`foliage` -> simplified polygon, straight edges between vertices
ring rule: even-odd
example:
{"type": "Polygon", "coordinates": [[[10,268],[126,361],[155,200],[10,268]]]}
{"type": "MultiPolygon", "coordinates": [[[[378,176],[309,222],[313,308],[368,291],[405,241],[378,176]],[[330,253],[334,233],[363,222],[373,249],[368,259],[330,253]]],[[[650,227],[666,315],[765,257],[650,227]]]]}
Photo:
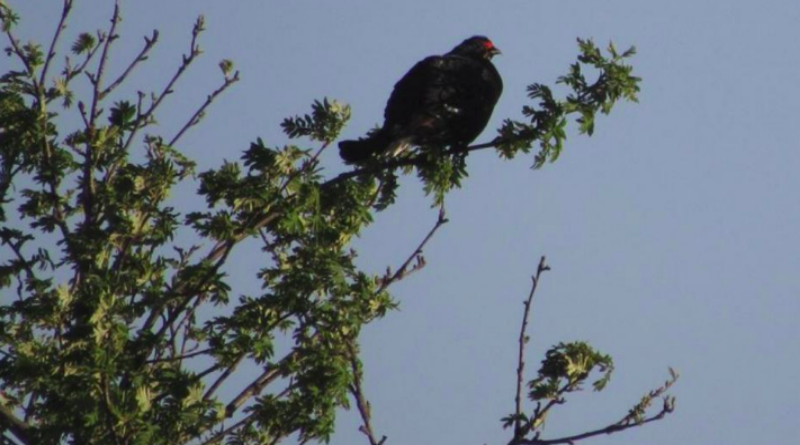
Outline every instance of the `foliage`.
{"type": "Polygon", "coordinates": [[[559,78],[556,83],[568,86],[572,91],[565,100],[557,100],[548,86],[536,83],[528,86],[528,95],[530,99],[539,100],[538,107],[527,106],[523,107],[523,114],[529,118],[529,124],[506,119],[501,127],[497,141],[497,148],[503,157],[512,158],[519,152],[528,153],[534,144],[538,142],[540,149],[534,160],[534,168],[540,168],[547,162],[553,162],[560,156],[566,136],[567,115],[578,113],[579,133],[593,135],[596,113],[609,114],[619,99],[636,102],[641,79],[632,75],[632,66],[625,64],[626,60],[635,54],[634,46],[619,54],[612,42],[608,47],[609,57],[604,56],[592,40],[577,39],[581,52],[576,63],[572,64],[568,74],[559,78]],[[588,66],[599,73],[595,82],[588,82],[584,74],[584,66],[588,66]]]}
{"type": "MultiPolygon", "coordinates": [[[[596,111],[607,113],[618,99],[634,100],[638,80],[622,62],[632,51],[605,59],[590,42],[581,41],[580,62],[599,69],[600,79],[589,85],[577,65],[560,81],[575,90],[564,102],[555,100],[545,86],[531,85],[531,97],[541,101],[541,109],[525,108],[529,123],[507,120],[494,144],[472,147],[427,147],[402,159],[382,160],[332,178],[324,177],[318,155],[335,140],[351,115],[348,106],[329,99],[314,102],[311,114],[286,119],[282,126],[290,141],[273,146],[257,138],[237,161],[197,174],[196,164],[179,149],[182,135],[200,122],[212,102],[240,79],[231,60],[221,60],[222,83],[170,138],[155,126],[157,111],[202,51],[198,42],[205,27],[201,16],[192,28],[189,48],[171,79],[151,93],[121,98],[118,89],[158,42],[157,31],[147,38],[141,51],[116,79],[108,76],[108,54],[114,49],[121,12],[117,2],[108,30],[78,34],[58,76],[53,74],[61,31],[71,12],[73,0],[64,0],[61,20],[49,47],[17,41],[14,32],[19,19],[7,4],[0,1],[0,20],[9,42],[6,54],[18,65],[0,76],[0,237],[5,259],[0,266],[0,426],[6,440],[27,444],[68,443],[93,444],[276,443],[294,433],[302,440],[328,440],[334,428],[336,409],[355,401],[364,414],[367,405],[360,390],[359,333],[363,327],[398,306],[387,291],[390,285],[425,265],[420,246],[396,272],[376,277],[357,269],[349,241],[372,222],[373,213],[391,205],[398,190],[397,173],[416,171],[436,206],[466,175],[466,158],[470,150],[494,146],[508,159],[540,142],[536,165],[556,158],[562,147],[565,115],[578,112],[581,132],[592,133],[596,111]],[[259,243],[262,249],[261,294],[240,296],[224,272],[240,242],[259,243]],[[207,208],[188,213],[169,197],[178,184],[196,180],[207,208]],[[243,382],[239,372],[247,365],[260,368],[259,377],[243,382]],[[59,114],[77,112],[83,124],[70,129],[59,114]],[[88,93],[76,98],[74,83],[87,81],[88,93]],[[223,386],[236,396],[221,396],[223,386]],[[318,142],[316,150],[303,144],[318,142]]],[[[595,366],[608,366],[586,346],[578,354],[563,344],[553,351],[542,385],[579,384],[595,366]]]]}

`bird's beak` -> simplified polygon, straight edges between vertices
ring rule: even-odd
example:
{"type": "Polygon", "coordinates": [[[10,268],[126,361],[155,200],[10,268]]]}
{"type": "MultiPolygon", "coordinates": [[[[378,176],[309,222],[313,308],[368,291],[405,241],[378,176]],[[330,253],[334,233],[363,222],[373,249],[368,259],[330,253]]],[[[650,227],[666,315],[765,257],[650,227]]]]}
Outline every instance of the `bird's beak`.
{"type": "Polygon", "coordinates": [[[499,55],[503,55],[502,54],[501,50],[496,47],[493,46],[490,50],[489,52],[489,56],[492,57],[499,55]]]}

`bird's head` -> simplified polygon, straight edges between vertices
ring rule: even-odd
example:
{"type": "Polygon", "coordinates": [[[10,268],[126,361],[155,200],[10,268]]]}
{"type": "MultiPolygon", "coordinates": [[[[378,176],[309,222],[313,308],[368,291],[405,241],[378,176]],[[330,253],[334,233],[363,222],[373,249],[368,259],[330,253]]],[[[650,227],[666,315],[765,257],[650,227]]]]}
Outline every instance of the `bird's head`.
{"type": "Polygon", "coordinates": [[[474,36],[467,39],[454,48],[450,53],[469,57],[490,60],[495,56],[501,54],[501,51],[495,46],[491,40],[483,36],[474,36]]]}

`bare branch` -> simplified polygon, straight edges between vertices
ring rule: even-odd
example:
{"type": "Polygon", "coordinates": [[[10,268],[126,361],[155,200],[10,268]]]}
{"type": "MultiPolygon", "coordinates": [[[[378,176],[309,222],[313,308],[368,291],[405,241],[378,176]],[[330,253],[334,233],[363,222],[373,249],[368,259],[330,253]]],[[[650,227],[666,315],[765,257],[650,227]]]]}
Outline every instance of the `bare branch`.
{"type": "Polygon", "coordinates": [[[39,84],[45,85],[50,64],[55,55],[55,48],[56,46],[62,31],[66,28],[65,22],[72,8],[73,0],[64,0],[64,3],[61,16],[50,45],[46,59],[42,70],[40,74],[39,84]]]}
{"type": "Polygon", "coordinates": [[[376,293],[384,291],[393,283],[401,280],[409,275],[425,266],[425,261],[423,256],[422,258],[423,249],[438,230],[438,229],[449,221],[446,217],[444,207],[441,207],[437,221],[433,228],[429,232],[418,246],[395,273],[391,274],[389,270],[381,280],[381,285],[376,293]],[[410,269],[411,262],[416,259],[417,263],[410,269]]]}
{"type": "Polygon", "coordinates": [[[173,147],[187,130],[197,124],[200,120],[204,113],[206,108],[211,105],[215,99],[233,84],[239,81],[240,79],[239,71],[236,71],[233,77],[226,76],[223,85],[206,97],[206,100],[203,104],[193,115],[189,120],[171,140],[168,145],[173,147]]]}
{"type": "Polygon", "coordinates": [[[619,424],[615,424],[599,429],[576,435],[554,439],[543,440],[536,438],[528,440],[522,439],[514,443],[520,445],[554,445],[563,444],[572,445],[578,441],[597,436],[612,434],[643,425],[644,424],[660,420],[674,411],[674,399],[666,398],[660,412],[637,423],[619,424]]]}
{"type": "Polygon", "coordinates": [[[364,393],[362,386],[361,379],[363,374],[356,349],[356,345],[349,343],[348,346],[350,357],[349,357],[353,374],[353,382],[349,389],[355,399],[363,424],[359,429],[362,433],[366,435],[369,441],[370,445],[383,445],[388,438],[384,435],[379,441],[375,437],[371,423],[371,406],[364,393]]]}
{"type": "Polygon", "coordinates": [[[89,128],[90,126],[85,105],[82,101],[79,101],[77,106],[79,113],[86,128],[89,128]]]}
{"type": "Polygon", "coordinates": [[[245,355],[241,354],[231,365],[227,366],[225,370],[214,382],[208,389],[204,395],[203,400],[208,400],[218,389],[224,382],[236,369],[243,359],[245,355]]]}
{"type": "MultiPolygon", "coordinates": [[[[294,359],[300,354],[296,349],[279,361],[271,365],[256,379],[252,382],[244,389],[230,402],[226,406],[226,413],[225,418],[233,417],[241,406],[253,397],[259,395],[264,388],[277,379],[280,375],[281,369],[286,362],[294,359]]],[[[208,423],[202,427],[198,434],[201,434],[209,429],[212,429],[225,419],[208,423]]],[[[204,443],[214,443],[220,440],[233,429],[229,428],[224,434],[220,433],[204,443]]],[[[278,395],[279,398],[285,396],[294,387],[291,385],[278,395]]]]}
{"type": "Polygon", "coordinates": [[[193,28],[189,54],[182,57],[182,62],[178,69],[170,80],[160,94],[156,96],[148,109],[143,114],[140,108],[132,130],[123,147],[123,151],[127,151],[139,130],[146,125],[165,97],[173,92],[174,85],[191,64],[202,52],[197,43],[198,36],[204,31],[204,20],[201,15],[197,20],[193,28]]]}
{"type": "MultiPolygon", "coordinates": [[[[94,146],[96,120],[102,112],[100,108],[101,98],[100,92],[102,87],[105,71],[108,61],[110,47],[113,41],[117,39],[116,28],[120,20],[120,9],[119,0],[116,0],[109,30],[103,46],[96,74],[92,75],[87,74],[93,87],[92,97],[86,130],[87,139],[83,165],[83,176],[81,180],[82,192],[81,202],[83,207],[85,225],[91,225],[95,219],[94,204],[95,183],[94,176],[94,146]]],[[[80,113],[84,113],[83,108],[80,113]]]]}
{"type": "Polygon", "coordinates": [[[520,439],[526,434],[527,430],[522,428],[522,391],[524,380],[524,370],[525,366],[524,355],[525,347],[529,340],[526,332],[533,299],[542,273],[551,269],[546,263],[546,258],[542,255],[536,273],[531,277],[532,283],[530,292],[528,298],[523,302],[524,306],[524,313],[518,342],[519,342],[515,404],[515,413],[516,417],[515,424],[515,439],[520,439]]]}
{"type": "Polygon", "coordinates": [[[96,120],[99,115],[98,106],[102,99],[101,88],[106,66],[108,61],[108,52],[112,42],[118,37],[115,33],[116,27],[120,20],[120,11],[119,0],[116,0],[108,34],[103,46],[98,67],[97,72],[93,77],[89,77],[93,85],[93,91],[91,109],[89,116],[90,127],[86,130],[93,131],[96,120]]]}
{"type": "Polygon", "coordinates": [[[149,51],[154,47],[158,40],[159,34],[158,30],[154,30],[150,38],[144,36],[145,45],[136,58],[132,61],[121,75],[99,94],[99,99],[102,100],[121,84],[122,84],[127,77],[140,62],[147,60],[149,51]]]}
{"type": "Polygon", "coordinates": [[[254,396],[259,395],[264,388],[280,376],[280,372],[282,365],[288,361],[295,359],[300,354],[295,350],[276,363],[270,366],[255,380],[237,395],[226,407],[226,413],[227,417],[231,417],[245,402],[254,396]]]}

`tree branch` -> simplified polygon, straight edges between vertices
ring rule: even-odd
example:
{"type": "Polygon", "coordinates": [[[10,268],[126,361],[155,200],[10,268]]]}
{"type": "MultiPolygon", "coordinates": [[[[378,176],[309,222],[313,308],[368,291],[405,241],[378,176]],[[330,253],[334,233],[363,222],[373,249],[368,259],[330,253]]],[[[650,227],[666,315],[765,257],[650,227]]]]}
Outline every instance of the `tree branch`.
{"type": "Polygon", "coordinates": [[[101,88],[106,66],[108,61],[108,52],[112,42],[118,37],[115,33],[116,27],[120,20],[120,11],[119,0],[115,0],[114,11],[111,19],[111,23],[108,34],[103,46],[98,67],[97,74],[90,77],[93,87],[91,110],[89,116],[90,127],[86,130],[93,131],[96,120],[99,115],[98,106],[102,99],[101,88]]]}
{"type": "Polygon", "coordinates": [[[73,0],[64,0],[64,4],[59,22],[50,45],[46,59],[41,73],[39,83],[44,86],[46,82],[46,76],[48,72],[50,64],[55,55],[55,48],[56,46],[62,31],[66,28],[65,23],[68,16],[72,8],[73,0]]]}
{"type": "Polygon", "coordinates": [[[159,95],[155,97],[149,108],[143,114],[139,108],[138,115],[128,138],[123,146],[123,151],[127,151],[139,129],[146,125],[148,121],[162,102],[165,97],[173,92],[173,86],[191,64],[202,52],[197,43],[198,36],[205,30],[204,25],[204,19],[201,15],[195,23],[192,32],[192,36],[190,44],[190,50],[188,55],[184,55],[181,64],[176,72],[159,95]]]}
{"type": "Polygon", "coordinates": [[[187,130],[198,123],[206,108],[212,104],[215,99],[233,84],[239,81],[240,79],[239,71],[236,71],[234,75],[231,77],[226,76],[223,85],[206,97],[206,100],[203,104],[194,114],[175,136],[170,141],[168,145],[173,147],[187,130]]]}
{"type": "Polygon", "coordinates": [[[87,227],[92,225],[95,221],[94,202],[95,185],[94,180],[94,155],[96,128],[96,120],[102,112],[99,107],[102,100],[100,91],[102,87],[105,71],[109,55],[109,49],[113,41],[119,37],[115,34],[120,18],[120,9],[119,0],[115,0],[114,9],[108,33],[102,49],[96,75],[88,75],[93,87],[92,98],[86,131],[87,138],[86,149],[84,156],[82,185],[83,193],[81,200],[84,212],[84,222],[87,227]]]}
{"type": "Polygon", "coordinates": [[[350,387],[350,391],[354,398],[362,420],[363,424],[359,429],[362,433],[366,435],[369,441],[370,445],[383,445],[388,438],[384,435],[379,441],[375,437],[371,423],[371,406],[364,393],[362,386],[361,378],[363,373],[357,355],[356,346],[352,343],[348,343],[348,348],[353,376],[353,382],[350,387]]]}
{"type": "Polygon", "coordinates": [[[255,380],[243,390],[230,402],[226,406],[226,416],[230,417],[248,400],[252,397],[258,395],[268,385],[280,376],[280,371],[283,364],[296,358],[300,353],[295,350],[276,363],[270,366],[255,380]]]}
{"type": "Polygon", "coordinates": [[[202,355],[207,354],[213,349],[207,347],[206,349],[195,351],[189,352],[182,355],[171,357],[151,359],[146,361],[145,363],[150,364],[167,362],[180,361],[202,355]]]}
{"type": "Polygon", "coordinates": [[[530,292],[528,298],[523,302],[524,306],[524,313],[518,342],[519,342],[515,406],[515,427],[514,440],[521,439],[526,432],[522,427],[522,391],[524,380],[524,370],[525,366],[524,355],[525,347],[529,340],[526,332],[533,299],[542,273],[551,269],[546,263],[546,258],[542,255],[537,269],[536,274],[531,277],[532,283],[530,292]]]}
{"type": "Polygon", "coordinates": [[[635,423],[618,423],[602,428],[584,433],[571,436],[554,439],[542,440],[537,437],[529,440],[521,439],[515,443],[519,445],[556,445],[563,444],[572,445],[578,441],[597,436],[612,434],[643,425],[644,424],[660,420],[674,411],[674,399],[669,398],[665,398],[663,407],[659,413],[635,423]]]}
{"type": "MultiPolygon", "coordinates": [[[[281,369],[285,363],[296,358],[301,353],[296,349],[279,361],[267,367],[265,371],[245,388],[230,402],[226,406],[226,413],[224,418],[218,421],[212,421],[202,426],[198,435],[214,427],[228,418],[232,417],[241,406],[253,397],[259,395],[263,389],[278,378],[281,374],[281,369]]],[[[204,443],[214,443],[218,441],[231,431],[230,427],[224,434],[221,433],[215,436],[218,439],[212,440],[210,439],[204,443]]],[[[288,393],[292,386],[290,385],[277,397],[281,397],[288,393]]]]}
{"type": "Polygon", "coordinates": [[[381,279],[381,285],[376,293],[379,293],[385,290],[392,284],[403,279],[412,273],[424,267],[425,261],[421,255],[425,246],[435,234],[439,228],[450,221],[446,217],[444,207],[441,207],[437,221],[433,228],[429,232],[418,246],[395,273],[391,274],[391,270],[387,270],[387,274],[381,279]],[[411,263],[416,258],[417,264],[413,266],[410,270],[408,269],[411,263]]]}
{"type": "Polygon", "coordinates": [[[11,51],[19,58],[26,70],[28,77],[32,82],[34,89],[38,92],[39,88],[39,84],[38,80],[35,75],[35,71],[33,67],[27,57],[22,50],[19,45],[19,41],[15,38],[10,29],[5,32],[8,39],[11,45],[11,51]]]}
{"type": "MultiPolygon", "coordinates": [[[[675,408],[675,397],[664,395],[679,378],[679,374],[670,368],[670,378],[664,384],[645,395],[640,402],[630,409],[628,414],[619,421],[606,427],[575,435],[554,439],[539,439],[540,433],[536,433],[533,439],[526,439],[517,436],[511,443],[515,445],[550,445],[565,444],[572,445],[577,441],[601,435],[616,433],[662,419],[668,414],[672,413],[675,408]],[[648,417],[644,415],[654,399],[663,396],[662,409],[656,414],[648,417]]],[[[538,411],[535,418],[542,418],[555,403],[561,403],[557,401],[551,401],[544,410],[538,411]]],[[[570,384],[559,390],[559,395],[570,389],[570,384]]]]}
{"type": "MultiPolygon", "coordinates": [[[[66,58],[66,65],[63,73],[65,77],[64,80],[64,84],[65,88],[69,85],[72,80],[83,72],[91,61],[92,61],[94,56],[105,41],[105,37],[99,31],[97,35],[98,39],[98,44],[91,48],[88,52],[83,62],[76,68],[72,69],[68,55],[66,58]]],[[[47,103],[49,103],[57,97],[55,96],[51,96],[47,98],[47,103]]],[[[87,128],[88,124],[86,124],[87,128]]]]}
{"type": "Polygon", "coordinates": [[[4,238],[3,243],[8,245],[13,251],[25,270],[27,276],[29,281],[33,282],[36,278],[35,272],[33,270],[29,262],[24,256],[21,249],[25,239],[15,242],[10,239],[6,240],[4,238]]]}
{"type": "MultiPolygon", "coordinates": [[[[347,172],[342,173],[324,183],[325,186],[333,185],[349,179],[388,170],[390,170],[405,166],[412,166],[421,164],[424,160],[420,155],[413,156],[393,158],[385,162],[381,162],[376,164],[358,168],[347,172]]],[[[443,156],[469,153],[475,151],[496,147],[500,144],[501,140],[497,138],[491,142],[464,147],[452,147],[444,152],[443,156]]]]}
{"type": "Polygon", "coordinates": [[[202,400],[208,400],[218,389],[221,385],[235,370],[244,358],[244,354],[242,354],[231,364],[227,366],[225,370],[214,382],[208,389],[204,395],[202,400]]]}
{"type": "Polygon", "coordinates": [[[226,436],[234,431],[251,423],[254,421],[257,414],[255,411],[230,427],[221,431],[204,442],[200,445],[209,445],[220,442],[226,436]]]}
{"type": "Polygon", "coordinates": [[[139,63],[147,60],[149,51],[154,47],[158,40],[159,34],[158,30],[154,30],[150,38],[144,36],[145,45],[137,56],[128,66],[125,70],[119,77],[100,93],[99,97],[101,101],[122,83],[139,63]]]}

